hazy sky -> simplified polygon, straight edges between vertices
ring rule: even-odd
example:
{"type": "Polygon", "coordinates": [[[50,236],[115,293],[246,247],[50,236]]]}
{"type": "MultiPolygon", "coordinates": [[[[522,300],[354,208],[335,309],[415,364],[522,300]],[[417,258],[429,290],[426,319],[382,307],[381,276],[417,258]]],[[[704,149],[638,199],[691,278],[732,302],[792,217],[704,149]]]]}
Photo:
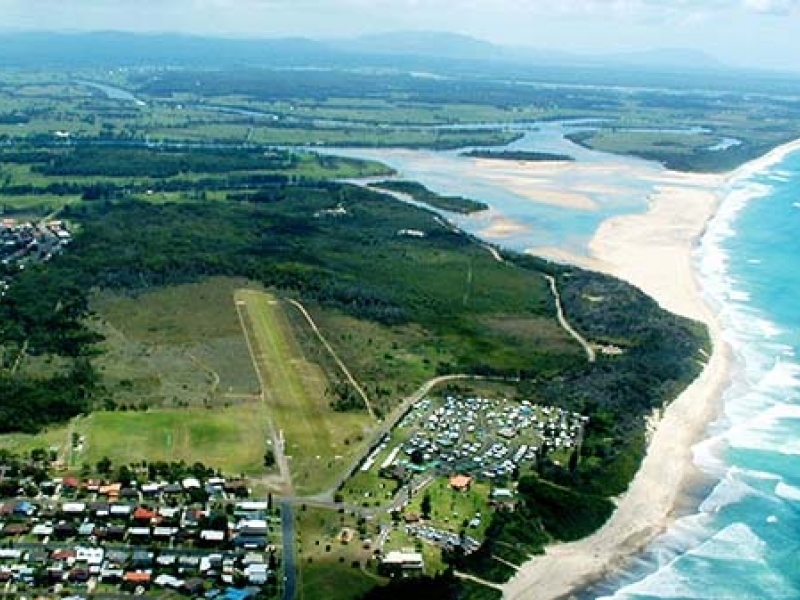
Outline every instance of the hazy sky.
{"type": "Polygon", "coordinates": [[[800,0],[0,0],[0,27],[7,29],[168,31],[254,37],[300,36],[333,37],[397,30],[443,30],[467,34],[498,43],[583,53],[608,53],[657,48],[698,48],[730,64],[800,70],[800,0]]]}

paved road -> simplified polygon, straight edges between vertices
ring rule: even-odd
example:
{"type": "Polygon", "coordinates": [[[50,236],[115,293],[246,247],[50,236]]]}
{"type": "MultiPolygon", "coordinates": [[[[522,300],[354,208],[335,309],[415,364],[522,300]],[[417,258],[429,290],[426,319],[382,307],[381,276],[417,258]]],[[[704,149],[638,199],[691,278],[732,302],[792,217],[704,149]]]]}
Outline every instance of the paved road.
{"type": "Polygon", "coordinates": [[[283,600],[294,600],[296,593],[296,567],[294,546],[295,532],[294,514],[291,502],[285,501],[281,501],[281,519],[282,527],[284,587],[283,600]]]}

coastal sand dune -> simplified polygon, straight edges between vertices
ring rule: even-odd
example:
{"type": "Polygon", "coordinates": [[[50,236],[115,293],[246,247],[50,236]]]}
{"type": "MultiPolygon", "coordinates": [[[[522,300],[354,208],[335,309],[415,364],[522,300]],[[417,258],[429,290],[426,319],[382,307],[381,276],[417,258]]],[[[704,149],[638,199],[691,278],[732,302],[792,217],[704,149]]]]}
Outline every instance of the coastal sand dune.
{"type": "Polygon", "coordinates": [[[629,489],[620,499],[615,513],[603,528],[590,537],[576,542],[550,546],[545,555],[525,564],[505,587],[504,598],[521,600],[567,597],[574,591],[620,568],[626,560],[666,527],[672,517],[684,485],[695,472],[691,448],[701,437],[707,425],[717,412],[722,389],[727,381],[729,352],[721,338],[714,314],[703,301],[693,270],[692,249],[716,210],[725,178],[721,176],[680,174],[665,172],[657,180],[646,214],[616,217],[603,222],[590,245],[592,258],[588,261],[557,255],[551,258],[583,263],[586,267],[607,272],[634,284],[657,300],[661,306],[678,314],[706,322],[711,332],[714,350],[700,376],[669,406],[654,433],[641,467],[629,489]]]}

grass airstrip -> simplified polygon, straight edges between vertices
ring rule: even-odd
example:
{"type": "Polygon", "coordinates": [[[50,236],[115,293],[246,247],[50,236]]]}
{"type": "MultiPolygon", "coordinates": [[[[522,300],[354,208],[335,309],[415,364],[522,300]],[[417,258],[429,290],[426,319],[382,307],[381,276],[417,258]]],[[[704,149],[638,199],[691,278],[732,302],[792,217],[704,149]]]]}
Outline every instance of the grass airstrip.
{"type": "Polygon", "coordinates": [[[253,355],[253,359],[262,380],[264,400],[278,436],[285,441],[285,449],[296,492],[305,493],[323,490],[332,485],[363,443],[372,422],[366,412],[344,413],[334,412],[330,405],[329,378],[320,366],[306,358],[291,328],[285,312],[296,308],[264,291],[243,289],[236,292],[235,299],[253,355]]]}

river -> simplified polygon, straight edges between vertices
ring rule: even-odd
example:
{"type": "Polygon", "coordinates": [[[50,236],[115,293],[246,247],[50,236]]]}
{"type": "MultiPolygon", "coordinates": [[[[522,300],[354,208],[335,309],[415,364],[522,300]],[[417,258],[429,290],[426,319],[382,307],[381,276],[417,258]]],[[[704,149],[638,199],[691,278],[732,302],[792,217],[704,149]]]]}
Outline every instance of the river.
{"type": "Polygon", "coordinates": [[[316,152],[379,161],[393,168],[400,178],[418,181],[437,193],[471,198],[487,203],[491,208],[487,211],[467,216],[442,212],[449,220],[465,230],[497,245],[519,251],[529,251],[547,255],[555,248],[574,256],[587,258],[589,242],[602,221],[613,216],[644,211],[664,172],[663,168],[651,162],[589,150],[564,138],[569,132],[592,126],[584,121],[519,124],[491,124],[520,132],[522,136],[507,146],[493,150],[521,150],[565,154],[574,158],[575,162],[547,163],[476,159],[463,156],[464,150],[450,151],[362,148],[313,148],[316,152]]]}

